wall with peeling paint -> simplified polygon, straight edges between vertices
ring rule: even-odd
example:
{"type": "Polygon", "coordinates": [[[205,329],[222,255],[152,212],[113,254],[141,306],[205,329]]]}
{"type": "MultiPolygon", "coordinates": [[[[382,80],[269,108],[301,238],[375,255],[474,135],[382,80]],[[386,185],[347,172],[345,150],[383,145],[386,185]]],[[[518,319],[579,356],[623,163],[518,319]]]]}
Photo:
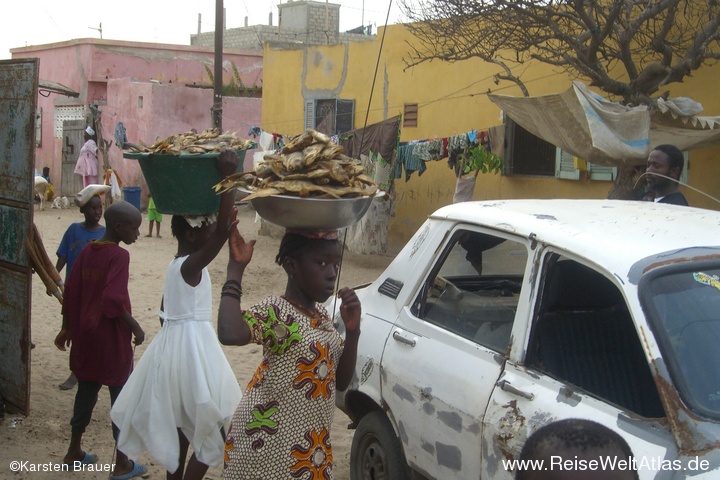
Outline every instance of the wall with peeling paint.
{"type": "MultiPolygon", "coordinates": [[[[190,88],[184,85],[212,85],[204,66],[213,70],[214,55],[213,48],[93,39],[78,39],[59,43],[12,49],[13,58],[36,57],[40,59],[40,78],[59,83],[79,93],[78,99],[55,94],[38,96],[38,105],[42,110],[41,142],[36,151],[36,168],[50,167],[51,180],[56,186],[61,184],[62,139],[55,137],[55,107],[84,106],[87,119],[90,115],[88,105],[95,105],[102,113],[102,135],[105,140],[112,141],[117,121],[122,121],[127,131],[128,141],[152,143],[158,138],[195,128],[201,130],[212,125],[210,111],[213,101],[213,89],[190,88]]],[[[223,98],[223,128],[246,138],[249,126],[260,124],[261,98],[223,98]]],[[[235,50],[223,54],[224,83],[228,84],[233,76],[232,63],[236,66],[245,85],[262,85],[263,60],[260,52],[235,50]]],[[[113,144],[109,149],[109,162],[127,185],[143,186],[143,206],[147,191],[137,162],[123,159],[122,152],[113,144]]]]}
{"type": "MultiPolygon", "coordinates": [[[[122,121],[129,141],[134,142],[141,140],[147,144],[154,143],[157,138],[165,138],[169,135],[188,131],[193,128],[200,130],[209,127],[212,122],[210,111],[213,99],[213,90],[190,88],[178,85],[160,85],[148,82],[140,82],[125,78],[108,81],[108,98],[119,101],[110,101],[102,108],[105,139],[112,140],[114,128],[118,121],[122,121]]],[[[223,130],[236,132],[239,137],[246,138],[249,126],[260,124],[261,98],[223,97],[223,130]]],[[[137,161],[123,158],[121,150],[113,143],[108,152],[110,165],[117,171],[126,184],[142,186],[143,191],[141,204],[146,205],[147,188],[137,161]]],[[[248,151],[244,160],[245,170],[252,168],[252,151],[248,151]]]]}
{"type": "MultiPolygon", "coordinates": [[[[304,100],[315,98],[342,98],[355,100],[355,129],[370,124],[401,114],[406,103],[419,103],[418,127],[402,128],[401,141],[446,137],[476,129],[481,130],[501,123],[500,110],[484,94],[489,90],[506,95],[522,95],[518,88],[508,83],[495,84],[492,77],[500,70],[496,66],[474,59],[452,64],[438,61],[428,62],[405,70],[404,57],[408,56],[408,43],[414,39],[403,25],[392,25],[378,31],[375,41],[355,42],[326,46],[296,46],[264,44],[263,130],[293,135],[303,132],[304,124],[304,100]],[[378,60],[378,53],[383,40],[382,51],[378,60]],[[377,63],[377,77],[372,84],[377,63]]],[[[413,174],[409,181],[397,179],[397,215],[391,219],[389,241],[393,251],[403,245],[428,215],[441,206],[452,203],[456,180],[446,160],[427,163],[428,170],[421,176],[413,174]]],[[[608,181],[564,180],[547,177],[489,175],[479,175],[474,195],[475,200],[517,198],[605,198],[611,186],[608,181]]],[[[569,88],[573,79],[549,66],[535,63],[518,66],[514,73],[520,73],[531,95],[556,93],[569,88]]],[[[704,67],[684,84],[670,85],[671,96],[690,95],[705,105],[706,112],[720,114],[720,100],[714,95],[717,67],[704,67]]],[[[720,168],[716,160],[718,149],[691,152],[690,184],[720,198],[720,168]]],[[[688,200],[695,206],[720,209],[719,205],[686,189],[688,200]]]]}

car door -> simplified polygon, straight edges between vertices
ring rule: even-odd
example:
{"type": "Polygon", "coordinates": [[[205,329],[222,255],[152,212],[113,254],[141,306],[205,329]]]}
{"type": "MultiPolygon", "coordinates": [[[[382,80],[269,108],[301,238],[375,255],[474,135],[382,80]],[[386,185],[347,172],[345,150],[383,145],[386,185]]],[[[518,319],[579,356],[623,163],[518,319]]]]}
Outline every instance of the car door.
{"type": "Polygon", "coordinates": [[[414,469],[431,478],[478,478],[480,466],[480,443],[482,418],[494,386],[500,376],[507,352],[518,303],[522,297],[523,283],[527,271],[528,245],[525,240],[465,226],[455,228],[436,252],[434,263],[412,299],[413,303],[403,308],[386,344],[382,359],[382,396],[399,431],[407,461],[414,469]]]}
{"type": "MultiPolygon", "coordinates": [[[[482,478],[514,479],[513,468],[524,443],[531,433],[554,420],[573,418],[591,419],[616,431],[627,441],[638,463],[677,459],[677,452],[653,378],[623,293],[614,282],[598,270],[560,253],[549,251],[543,257],[542,274],[539,278],[533,318],[526,338],[514,345],[528,345],[515,353],[509,360],[491,396],[483,426],[483,445],[488,454],[483,457],[482,478]]],[[[639,465],[640,478],[672,478],[673,471],[664,472],[648,463],[639,465]]]]}

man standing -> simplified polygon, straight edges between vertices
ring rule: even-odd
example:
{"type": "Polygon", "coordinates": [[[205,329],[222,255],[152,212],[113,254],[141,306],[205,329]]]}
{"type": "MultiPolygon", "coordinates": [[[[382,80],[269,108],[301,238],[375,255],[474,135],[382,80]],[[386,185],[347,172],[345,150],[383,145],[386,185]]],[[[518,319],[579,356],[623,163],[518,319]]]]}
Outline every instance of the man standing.
{"type": "Polygon", "coordinates": [[[667,144],[655,146],[648,158],[646,172],[648,191],[645,198],[649,200],[653,200],[657,203],[663,203],[688,206],[687,201],[684,196],[679,190],[679,185],[678,181],[681,174],[684,162],[683,154],[677,147],[667,144]]]}

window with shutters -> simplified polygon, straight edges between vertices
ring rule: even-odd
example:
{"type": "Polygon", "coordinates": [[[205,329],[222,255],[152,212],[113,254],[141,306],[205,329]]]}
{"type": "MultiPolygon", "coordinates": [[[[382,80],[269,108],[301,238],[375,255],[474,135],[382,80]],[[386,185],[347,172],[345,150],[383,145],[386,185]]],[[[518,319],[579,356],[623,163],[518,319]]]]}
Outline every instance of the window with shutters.
{"type": "Polygon", "coordinates": [[[506,150],[503,165],[503,175],[556,176],[556,158],[557,150],[554,145],[532,134],[510,119],[506,117],[506,150]]]}
{"type": "MultiPolygon", "coordinates": [[[[618,171],[617,167],[605,166],[582,161],[574,157],[569,153],[557,147],[556,158],[556,177],[564,179],[579,180],[581,177],[581,172],[586,170],[588,179],[598,181],[614,181],[617,177],[618,171]]],[[[683,152],[684,158],[684,166],[679,180],[683,183],[687,183],[688,169],[688,152],[683,152]]]]}
{"type": "Polygon", "coordinates": [[[311,128],[329,135],[333,135],[354,130],[354,110],[355,100],[349,99],[307,99],[305,102],[305,128],[311,128]]]}
{"type": "Polygon", "coordinates": [[[418,127],[418,103],[413,103],[411,104],[404,104],[403,121],[403,127],[418,127]]]}
{"type": "Polygon", "coordinates": [[[557,147],[556,152],[556,177],[562,179],[579,180],[581,171],[577,166],[575,157],[571,154],[557,147]]]}
{"type": "Polygon", "coordinates": [[[590,163],[577,158],[568,152],[557,147],[556,160],[556,177],[562,179],[579,180],[583,171],[587,173],[587,178],[591,180],[613,181],[617,176],[617,167],[606,166],[590,163]]]}
{"type": "Polygon", "coordinates": [[[506,118],[506,129],[507,147],[503,167],[503,175],[520,175],[551,176],[562,179],[579,180],[583,171],[587,173],[587,179],[595,180],[613,181],[617,176],[617,167],[613,167],[589,163],[575,157],[571,154],[532,134],[510,119],[506,118]]]}

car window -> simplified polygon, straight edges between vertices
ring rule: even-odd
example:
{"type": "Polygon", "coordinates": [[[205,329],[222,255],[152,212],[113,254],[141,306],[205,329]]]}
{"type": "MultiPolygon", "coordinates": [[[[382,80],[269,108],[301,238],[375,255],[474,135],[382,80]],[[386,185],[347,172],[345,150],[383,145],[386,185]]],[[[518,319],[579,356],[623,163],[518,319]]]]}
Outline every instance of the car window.
{"type": "Polygon", "coordinates": [[[459,230],[453,236],[431,272],[413,305],[413,314],[419,318],[503,354],[507,351],[528,255],[525,244],[497,236],[469,230],[459,230]]]}
{"type": "Polygon", "coordinates": [[[660,340],[663,354],[684,399],[693,409],[705,415],[716,418],[720,417],[720,370],[716,367],[720,360],[720,267],[705,265],[704,267],[671,266],[657,271],[653,276],[640,282],[642,301],[654,331],[660,340]]]}
{"type": "Polygon", "coordinates": [[[665,415],[648,363],[624,298],[620,290],[604,275],[578,262],[554,255],[546,263],[540,304],[536,311],[526,358],[527,366],[540,370],[561,381],[575,386],[599,398],[642,416],[657,418],[665,415]]]}

